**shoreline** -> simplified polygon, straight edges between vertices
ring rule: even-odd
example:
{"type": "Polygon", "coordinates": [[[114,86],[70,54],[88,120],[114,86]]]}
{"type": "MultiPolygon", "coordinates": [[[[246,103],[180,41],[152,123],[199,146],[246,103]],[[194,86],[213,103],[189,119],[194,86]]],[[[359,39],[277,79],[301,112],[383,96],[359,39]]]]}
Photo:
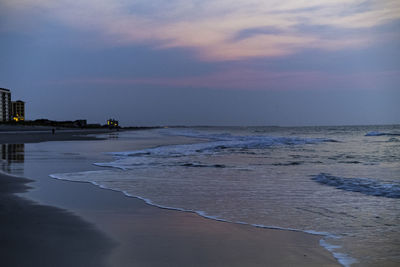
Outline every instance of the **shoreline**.
{"type": "MultiPolygon", "coordinates": [[[[127,197],[118,191],[101,189],[90,183],[72,183],[68,181],[49,178],[43,183],[51,183],[56,187],[74,193],[74,201],[81,202],[66,210],[77,215],[84,221],[89,222],[119,245],[111,252],[107,266],[127,266],[136,264],[140,266],[163,266],[167,265],[178,266],[283,266],[293,265],[300,266],[341,266],[333,256],[319,244],[319,237],[300,232],[259,228],[249,225],[242,225],[205,218],[197,214],[162,208],[151,205],[137,197],[127,197]]],[[[37,136],[26,140],[33,142],[52,141],[37,136]]],[[[79,136],[79,140],[95,140],[88,136],[79,136]]],[[[72,133],[68,133],[62,140],[71,140],[72,133]]],[[[21,136],[19,140],[25,139],[21,136]]]]}

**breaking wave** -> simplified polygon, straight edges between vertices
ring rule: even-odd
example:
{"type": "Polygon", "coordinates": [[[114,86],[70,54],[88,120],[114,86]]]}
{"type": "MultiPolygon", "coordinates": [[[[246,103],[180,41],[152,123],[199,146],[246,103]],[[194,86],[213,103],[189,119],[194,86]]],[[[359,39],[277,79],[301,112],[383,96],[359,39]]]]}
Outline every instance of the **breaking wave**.
{"type": "Polygon", "coordinates": [[[204,164],[195,162],[193,163],[182,163],[181,166],[186,167],[197,167],[201,168],[205,167],[218,168],[224,168],[227,166],[223,164],[204,164]]]}
{"type": "Polygon", "coordinates": [[[193,131],[177,131],[172,133],[168,132],[169,135],[175,135],[210,140],[204,142],[191,144],[162,146],[148,149],[113,153],[113,155],[125,157],[128,156],[145,156],[168,157],[175,157],[188,156],[198,154],[212,154],[225,151],[232,152],[242,152],[246,150],[257,149],[263,149],[275,146],[286,146],[312,144],[316,144],[326,142],[339,142],[333,139],[319,138],[282,137],[264,136],[251,136],[239,136],[228,134],[206,134],[193,131]]]}
{"type": "Polygon", "coordinates": [[[397,132],[393,133],[380,132],[376,131],[370,131],[372,132],[368,132],[368,133],[364,135],[367,136],[400,136],[400,133],[397,132]]]}
{"type": "Polygon", "coordinates": [[[303,164],[305,162],[296,161],[292,161],[294,162],[280,163],[275,163],[271,165],[278,166],[295,166],[303,164]]]}
{"type": "Polygon", "coordinates": [[[311,179],[319,183],[335,187],[338,189],[354,192],[358,192],[367,195],[384,197],[391,198],[400,198],[400,183],[383,183],[374,179],[368,178],[346,178],[338,177],[323,173],[320,173],[311,179]]]}

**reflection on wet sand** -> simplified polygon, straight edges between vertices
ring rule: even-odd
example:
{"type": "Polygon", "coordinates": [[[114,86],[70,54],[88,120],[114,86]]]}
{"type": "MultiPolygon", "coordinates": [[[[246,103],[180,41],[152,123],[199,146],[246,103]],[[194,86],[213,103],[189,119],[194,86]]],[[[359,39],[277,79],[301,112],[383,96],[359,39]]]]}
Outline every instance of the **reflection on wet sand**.
{"type": "Polygon", "coordinates": [[[25,144],[2,144],[0,148],[1,148],[1,170],[4,172],[15,174],[22,174],[23,172],[23,168],[21,168],[21,163],[24,163],[25,157],[25,144]],[[19,166],[20,168],[17,167],[19,166]]]}
{"type": "Polygon", "coordinates": [[[119,137],[118,133],[114,132],[113,133],[109,133],[108,138],[109,139],[118,139],[119,137]]]}

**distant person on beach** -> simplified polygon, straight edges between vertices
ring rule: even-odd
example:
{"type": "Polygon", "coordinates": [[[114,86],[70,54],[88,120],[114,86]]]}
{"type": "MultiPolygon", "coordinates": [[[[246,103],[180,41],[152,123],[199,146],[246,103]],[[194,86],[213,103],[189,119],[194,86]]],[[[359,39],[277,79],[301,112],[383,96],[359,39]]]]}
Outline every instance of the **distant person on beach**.
{"type": "Polygon", "coordinates": [[[55,129],[53,127],[52,132],[52,134],[55,135],[55,129]]]}

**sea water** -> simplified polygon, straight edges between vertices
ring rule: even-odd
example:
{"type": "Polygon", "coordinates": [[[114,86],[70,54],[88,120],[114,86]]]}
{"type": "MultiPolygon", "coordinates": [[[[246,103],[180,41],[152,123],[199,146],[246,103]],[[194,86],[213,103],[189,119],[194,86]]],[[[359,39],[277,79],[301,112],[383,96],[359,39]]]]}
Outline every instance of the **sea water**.
{"type": "MultiPolygon", "coordinates": [[[[400,126],[387,126],[300,127],[204,127],[159,129],[151,132],[161,138],[180,136],[193,139],[189,144],[169,145],[133,150],[112,152],[113,160],[109,162],[92,162],[101,168],[97,170],[74,173],[51,174],[53,178],[77,181],[87,181],[103,187],[121,191],[127,195],[141,198],[153,205],[185,211],[192,211],[209,218],[261,227],[305,232],[322,236],[320,245],[328,249],[343,266],[400,266],[400,126]]],[[[121,132],[124,142],[135,142],[135,134],[128,132],[121,132]]]]}

